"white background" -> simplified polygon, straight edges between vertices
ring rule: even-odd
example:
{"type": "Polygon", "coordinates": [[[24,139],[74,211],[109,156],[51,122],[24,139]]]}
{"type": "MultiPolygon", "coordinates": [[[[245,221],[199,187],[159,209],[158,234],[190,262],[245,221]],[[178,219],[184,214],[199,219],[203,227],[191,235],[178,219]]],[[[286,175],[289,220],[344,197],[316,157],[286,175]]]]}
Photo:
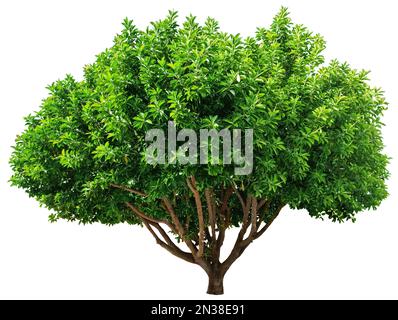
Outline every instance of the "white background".
{"type": "Polygon", "coordinates": [[[142,228],[123,225],[109,227],[97,224],[88,226],[65,222],[51,224],[47,221],[48,211],[40,207],[21,190],[9,187],[7,181],[11,174],[8,161],[15,136],[23,130],[23,116],[37,109],[46,94],[45,86],[69,73],[81,80],[83,66],[93,61],[95,54],[112,45],[113,36],[121,30],[121,21],[126,16],[133,19],[140,28],[146,27],[150,21],[165,17],[168,9],[178,9],[181,18],[192,12],[202,21],[208,16],[216,17],[224,31],[252,35],[258,26],[268,26],[281,5],[288,6],[294,21],[322,34],[327,40],[326,57],[350,62],[353,67],[371,69],[372,84],[384,88],[391,109],[385,114],[384,135],[387,153],[393,158],[390,165],[389,197],[377,211],[360,214],[356,223],[337,224],[311,219],[306,213],[285,209],[266,234],[252,245],[230,270],[225,279],[225,298],[251,299],[398,298],[398,217],[396,202],[398,194],[398,152],[396,145],[398,131],[396,107],[398,103],[397,76],[397,15],[398,2],[393,0],[363,1],[235,1],[206,0],[82,1],[17,1],[0,1],[0,122],[0,298],[99,298],[144,299],[157,298],[194,299],[213,298],[206,295],[207,278],[202,270],[170,255],[156,244],[148,232],[142,228]]]}

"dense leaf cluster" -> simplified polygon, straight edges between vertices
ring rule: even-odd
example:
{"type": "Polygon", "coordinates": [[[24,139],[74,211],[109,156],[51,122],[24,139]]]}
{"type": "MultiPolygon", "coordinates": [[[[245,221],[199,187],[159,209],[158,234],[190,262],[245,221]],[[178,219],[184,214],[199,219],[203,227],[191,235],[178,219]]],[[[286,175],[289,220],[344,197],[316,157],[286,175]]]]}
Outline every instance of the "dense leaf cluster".
{"type": "MultiPolygon", "coordinates": [[[[291,21],[286,10],[282,9],[268,28],[259,28],[253,37],[244,38],[220,31],[217,22],[209,17],[203,25],[198,24],[193,16],[189,16],[181,26],[177,24],[176,13],[171,11],[166,19],[154,23],[144,31],[140,31],[127,19],[123,22],[124,28],[115,38],[113,46],[98,55],[94,63],[85,67],[84,79],[76,82],[71,75],[48,86],[50,94],[43,102],[39,111],[26,117],[26,129],[17,139],[11,162],[14,173],[11,183],[22,188],[54,212],[50,219],[78,220],[84,223],[99,222],[107,224],[141,222],[123,205],[127,201],[138,203],[148,215],[160,218],[168,214],[159,206],[159,198],[166,195],[173,201],[181,218],[192,215],[192,222],[196,219],[194,200],[186,184],[187,176],[195,176],[199,189],[212,188],[215,192],[232,185],[259,198],[273,199],[271,206],[286,202],[291,208],[305,208],[314,217],[326,216],[337,221],[353,219],[356,212],[375,207],[386,197],[387,157],[382,153],[381,116],[387,105],[381,91],[369,86],[366,72],[351,69],[348,64],[332,61],[326,66],[322,54],[326,44],[322,37],[291,21]],[[166,129],[168,120],[174,120],[178,129],[227,128],[254,128],[254,171],[248,176],[234,176],[233,166],[213,165],[148,165],[144,160],[145,132],[153,127],[166,129]],[[148,193],[145,198],[114,188],[110,184],[118,184],[148,193]]],[[[242,212],[235,197],[231,204],[234,225],[240,222],[242,212]]]]}

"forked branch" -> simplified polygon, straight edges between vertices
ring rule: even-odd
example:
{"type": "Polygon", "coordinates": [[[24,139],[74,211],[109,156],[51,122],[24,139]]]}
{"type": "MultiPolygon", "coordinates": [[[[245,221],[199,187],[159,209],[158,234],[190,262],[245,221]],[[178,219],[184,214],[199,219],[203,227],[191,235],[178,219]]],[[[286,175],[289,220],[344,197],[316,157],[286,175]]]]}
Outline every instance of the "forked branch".
{"type": "MultiPolygon", "coordinates": [[[[221,265],[222,271],[225,273],[230,267],[236,259],[238,259],[251,242],[259,237],[268,229],[275,219],[279,214],[281,210],[284,206],[284,204],[279,205],[273,214],[264,227],[259,230],[259,228],[261,221],[258,220],[258,211],[259,205],[255,199],[249,195],[244,203],[243,221],[242,224],[241,229],[235,242],[235,244],[230,254],[227,258],[221,265]],[[248,203],[252,202],[251,203],[251,216],[250,223],[248,221],[248,214],[249,208],[248,203]],[[249,234],[245,240],[244,236],[251,223],[251,230],[249,234]]],[[[264,205],[268,202],[263,202],[265,203],[261,205],[264,205]]]]}
{"type": "Polygon", "coordinates": [[[167,243],[161,240],[154,230],[153,231],[152,225],[164,236],[165,232],[158,224],[154,224],[149,221],[142,219],[143,223],[153,236],[158,244],[163,248],[165,249],[174,255],[186,261],[191,263],[195,263],[194,259],[190,253],[185,252],[179,248],[173,243],[168,241],[169,238],[166,233],[166,239],[165,239],[167,243]]]}
{"type": "Polygon", "coordinates": [[[126,202],[126,206],[138,216],[143,223],[153,236],[158,244],[165,249],[174,255],[188,262],[195,263],[195,259],[191,254],[184,251],[179,248],[171,239],[167,234],[167,233],[160,225],[160,223],[166,224],[171,230],[175,232],[173,226],[166,220],[162,220],[153,218],[146,215],[140,210],[130,203],[126,202]],[[164,241],[159,237],[153,229],[154,226],[163,238],[164,241]]]}
{"type": "Polygon", "coordinates": [[[177,231],[177,233],[180,237],[186,244],[190,250],[193,255],[196,256],[198,255],[198,251],[195,246],[190,239],[187,238],[185,230],[179,220],[169,199],[165,197],[162,200],[162,201],[166,210],[170,215],[172,219],[174,225],[177,231]]]}

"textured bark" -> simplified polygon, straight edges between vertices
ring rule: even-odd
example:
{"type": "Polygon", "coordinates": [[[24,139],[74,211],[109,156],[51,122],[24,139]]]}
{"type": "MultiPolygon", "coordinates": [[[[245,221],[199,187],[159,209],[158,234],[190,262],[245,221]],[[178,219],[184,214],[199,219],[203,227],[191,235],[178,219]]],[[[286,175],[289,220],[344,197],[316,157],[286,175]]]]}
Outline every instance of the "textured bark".
{"type": "Polygon", "coordinates": [[[208,286],[207,293],[209,294],[216,295],[220,295],[224,293],[224,291],[223,282],[225,273],[218,267],[214,267],[216,268],[211,268],[209,273],[208,274],[208,286]]]}

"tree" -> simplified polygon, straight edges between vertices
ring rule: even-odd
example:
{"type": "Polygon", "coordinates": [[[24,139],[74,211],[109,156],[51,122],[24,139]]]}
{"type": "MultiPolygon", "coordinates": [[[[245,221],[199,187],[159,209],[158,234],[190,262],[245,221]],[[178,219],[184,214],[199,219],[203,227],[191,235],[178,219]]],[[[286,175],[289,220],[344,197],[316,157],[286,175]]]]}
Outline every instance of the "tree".
{"type": "Polygon", "coordinates": [[[250,244],[267,230],[284,207],[306,209],[311,216],[341,222],[355,219],[355,213],[378,206],[387,195],[386,186],[388,157],[382,153],[381,116],[387,105],[381,90],[368,85],[367,71],[359,71],[335,60],[326,65],[322,53],[326,44],[321,36],[291,22],[286,9],[282,7],[269,28],[258,28],[253,38],[221,32],[216,21],[210,18],[201,26],[192,15],[179,27],[176,12],[172,12],[163,20],[154,23],[144,31],[139,31],[130,20],[124,19],[122,32],[115,37],[113,46],[98,55],[95,62],[84,67],[84,80],[76,81],[71,75],[48,86],[50,94],[43,102],[39,111],[26,117],[26,129],[18,138],[10,162],[14,172],[10,183],[21,188],[51,210],[50,221],[62,219],[84,223],[97,222],[110,225],[119,223],[138,224],[146,227],[160,246],[179,258],[202,267],[209,277],[208,294],[222,294],[224,274],[250,244]],[[171,119],[178,129],[253,129],[253,171],[246,175],[236,175],[233,166],[211,161],[198,165],[169,162],[162,164],[146,162],[145,151],[148,146],[145,135],[150,128],[166,129],[171,119]],[[227,228],[240,228],[233,249],[223,262],[219,259],[227,228]]]}

